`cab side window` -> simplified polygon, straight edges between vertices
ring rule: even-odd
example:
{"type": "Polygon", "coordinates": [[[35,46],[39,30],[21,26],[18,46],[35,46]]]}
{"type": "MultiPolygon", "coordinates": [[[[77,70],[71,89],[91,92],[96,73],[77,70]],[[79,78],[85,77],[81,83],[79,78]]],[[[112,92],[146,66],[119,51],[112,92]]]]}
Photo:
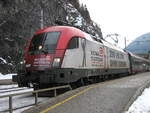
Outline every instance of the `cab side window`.
{"type": "Polygon", "coordinates": [[[71,39],[68,46],[68,49],[74,49],[79,48],[79,38],[77,37],[75,37],[71,39]]]}

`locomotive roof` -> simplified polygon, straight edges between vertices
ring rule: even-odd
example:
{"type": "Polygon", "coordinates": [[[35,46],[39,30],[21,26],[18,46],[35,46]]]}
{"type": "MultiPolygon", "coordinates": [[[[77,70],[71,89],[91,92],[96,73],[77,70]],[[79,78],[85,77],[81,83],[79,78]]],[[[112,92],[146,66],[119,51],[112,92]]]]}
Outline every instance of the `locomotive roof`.
{"type": "Polygon", "coordinates": [[[46,32],[58,32],[56,31],[61,32],[66,32],[66,33],[70,32],[70,34],[75,35],[82,37],[84,37],[84,34],[81,30],[74,27],[66,26],[51,26],[53,27],[48,27],[40,30],[35,33],[36,34],[38,34],[46,32]]]}
{"type": "Polygon", "coordinates": [[[34,33],[37,34],[38,34],[46,32],[52,32],[56,31],[61,32],[62,31],[68,33],[66,32],[70,32],[70,34],[74,34],[76,36],[83,37],[81,38],[86,38],[88,40],[96,42],[92,37],[90,34],[86,33],[85,32],[80,30],[80,29],[74,27],[66,26],[51,26],[53,27],[48,27],[37,31],[37,32],[34,33]]]}
{"type": "Polygon", "coordinates": [[[117,50],[121,52],[124,52],[124,50],[118,47],[117,47],[114,45],[104,40],[100,40],[102,41],[100,42],[97,41],[93,38],[94,37],[89,34],[84,32],[77,28],[69,26],[51,26],[53,27],[48,27],[41,30],[39,30],[36,32],[34,33],[37,34],[38,34],[46,32],[58,32],[56,31],[61,32],[66,32],[66,34],[70,35],[70,37],[76,36],[80,37],[85,38],[88,40],[94,42],[92,43],[102,44],[107,47],[111,48],[115,50],[117,50]]]}
{"type": "Polygon", "coordinates": [[[104,40],[102,40],[104,45],[105,45],[105,46],[118,51],[123,52],[124,52],[124,50],[108,42],[104,40]]]}

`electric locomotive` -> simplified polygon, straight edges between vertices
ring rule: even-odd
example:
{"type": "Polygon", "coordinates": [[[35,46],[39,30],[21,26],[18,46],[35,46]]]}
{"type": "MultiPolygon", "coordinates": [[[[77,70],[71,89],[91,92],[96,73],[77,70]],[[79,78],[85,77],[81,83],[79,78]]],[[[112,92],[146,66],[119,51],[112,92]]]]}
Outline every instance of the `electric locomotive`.
{"type": "Polygon", "coordinates": [[[24,67],[22,70],[18,71],[18,75],[13,76],[13,81],[18,83],[20,87],[21,86],[28,87],[32,85],[40,88],[45,87],[49,87],[55,85],[67,84],[72,83],[83,80],[86,81],[95,80],[98,78],[100,79],[111,76],[116,76],[119,74],[126,74],[131,73],[131,66],[129,54],[123,50],[101,39],[96,39],[92,36],[76,28],[67,26],[52,26],[54,27],[49,27],[38,31],[34,34],[33,38],[29,41],[26,47],[24,57],[24,67]]]}

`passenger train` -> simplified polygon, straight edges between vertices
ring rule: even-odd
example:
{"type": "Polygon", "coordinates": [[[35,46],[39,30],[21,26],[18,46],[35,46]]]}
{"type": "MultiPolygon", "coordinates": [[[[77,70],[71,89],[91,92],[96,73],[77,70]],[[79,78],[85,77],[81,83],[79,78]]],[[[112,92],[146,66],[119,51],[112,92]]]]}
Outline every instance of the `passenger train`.
{"type": "Polygon", "coordinates": [[[102,79],[110,77],[114,77],[120,75],[126,75],[139,72],[148,71],[150,67],[150,61],[135,55],[131,53],[117,47],[102,39],[98,39],[93,36],[88,34],[77,28],[68,26],[52,26],[54,27],[49,27],[38,31],[34,34],[33,38],[30,40],[26,46],[24,56],[24,68],[18,72],[17,76],[13,76],[13,81],[18,83],[20,87],[25,86],[29,87],[31,85],[35,86],[39,88],[45,87],[49,87],[55,85],[68,84],[75,83],[81,81],[85,83],[90,81],[94,81],[97,79],[102,79]]]}

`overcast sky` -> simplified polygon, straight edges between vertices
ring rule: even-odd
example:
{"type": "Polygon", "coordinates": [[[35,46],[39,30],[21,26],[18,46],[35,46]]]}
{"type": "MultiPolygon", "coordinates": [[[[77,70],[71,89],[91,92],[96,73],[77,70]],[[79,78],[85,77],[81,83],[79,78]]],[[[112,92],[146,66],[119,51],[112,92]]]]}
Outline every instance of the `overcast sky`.
{"type": "Polygon", "coordinates": [[[124,47],[124,37],[128,38],[127,39],[127,44],[132,41],[139,36],[146,33],[150,32],[150,0],[79,0],[83,3],[86,4],[91,16],[92,20],[93,20],[100,25],[104,37],[108,34],[117,33],[121,35],[121,36],[119,39],[119,46],[124,47]]]}

